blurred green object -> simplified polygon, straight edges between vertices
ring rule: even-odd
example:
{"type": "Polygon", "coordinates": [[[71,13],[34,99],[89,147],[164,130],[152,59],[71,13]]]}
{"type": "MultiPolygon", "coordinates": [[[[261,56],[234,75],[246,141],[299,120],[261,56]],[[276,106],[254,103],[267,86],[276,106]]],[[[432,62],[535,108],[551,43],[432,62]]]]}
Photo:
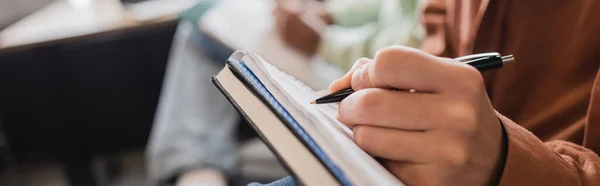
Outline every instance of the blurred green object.
{"type": "Polygon", "coordinates": [[[194,26],[196,28],[198,28],[198,23],[200,18],[214,5],[219,1],[217,0],[199,0],[197,4],[190,8],[180,14],[178,19],[181,21],[187,21],[191,22],[194,26]]]}

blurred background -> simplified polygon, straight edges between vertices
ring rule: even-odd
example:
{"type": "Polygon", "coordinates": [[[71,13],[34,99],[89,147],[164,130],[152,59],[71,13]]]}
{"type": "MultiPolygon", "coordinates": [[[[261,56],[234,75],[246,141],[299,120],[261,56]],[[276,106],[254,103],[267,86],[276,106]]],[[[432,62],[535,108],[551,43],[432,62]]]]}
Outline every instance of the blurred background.
{"type": "Polygon", "coordinates": [[[0,0],[0,185],[74,185],[244,185],[252,181],[267,182],[289,175],[276,158],[256,136],[254,132],[209,82],[209,78],[220,70],[229,55],[235,50],[248,49],[257,53],[280,69],[316,90],[324,89],[334,79],[341,76],[359,56],[371,57],[378,47],[394,44],[418,46],[423,32],[418,23],[419,0],[329,0],[324,2],[308,0],[41,0],[0,0]]]}

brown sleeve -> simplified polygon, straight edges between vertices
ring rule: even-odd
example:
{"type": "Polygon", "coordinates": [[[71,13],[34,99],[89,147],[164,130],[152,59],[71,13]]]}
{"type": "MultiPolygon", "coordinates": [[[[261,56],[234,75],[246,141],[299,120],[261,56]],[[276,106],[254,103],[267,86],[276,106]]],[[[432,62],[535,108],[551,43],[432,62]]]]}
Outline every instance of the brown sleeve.
{"type": "Polygon", "coordinates": [[[446,0],[430,0],[426,2],[426,3],[421,20],[426,30],[427,35],[426,36],[420,49],[426,52],[437,56],[448,57],[446,38],[446,25],[447,7],[446,0]]]}
{"type": "Polygon", "coordinates": [[[569,142],[559,141],[543,142],[527,130],[516,124],[509,119],[499,114],[499,117],[506,129],[507,143],[506,161],[499,185],[503,186],[516,185],[544,186],[549,185],[586,185],[595,186],[600,185],[600,157],[592,151],[584,147],[569,142]]]}

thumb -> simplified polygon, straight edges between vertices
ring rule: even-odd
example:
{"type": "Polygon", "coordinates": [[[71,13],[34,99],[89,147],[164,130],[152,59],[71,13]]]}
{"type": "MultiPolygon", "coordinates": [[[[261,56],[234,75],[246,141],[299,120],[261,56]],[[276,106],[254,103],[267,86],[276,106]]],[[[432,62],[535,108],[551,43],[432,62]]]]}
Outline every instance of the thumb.
{"type": "Polygon", "coordinates": [[[366,66],[366,64],[370,63],[372,60],[368,58],[361,58],[356,61],[351,69],[345,75],[338,79],[333,82],[332,83],[329,87],[329,92],[334,92],[351,87],[352,87],[351,83],[353,76],[354,73],[355,75],[355,71],[362,67],[363,69],[365,68],[361,66],[366,66]]]}

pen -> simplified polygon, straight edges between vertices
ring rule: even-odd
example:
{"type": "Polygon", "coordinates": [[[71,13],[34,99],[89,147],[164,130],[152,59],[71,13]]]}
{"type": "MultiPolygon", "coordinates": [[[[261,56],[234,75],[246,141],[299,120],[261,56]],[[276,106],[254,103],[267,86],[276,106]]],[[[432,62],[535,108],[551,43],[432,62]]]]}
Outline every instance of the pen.
{"type": "MultiPolygon", "coordinates": [[[[480,71],[483,71],[492,69],[501,68],[503,64],[509,62],[514,61],[514,56],[512,55],[501,56],[498,52],[492,52],[490,53],[486,53],[476,54],[455,58],[456,61],[463,62],[470,65],[474,67],[480,71]]],[[[322,104],[339,102],[354,92],[354,89],[348,88],[330,94],[317,99],[311,102],[311,104],[322,104]]]]}

